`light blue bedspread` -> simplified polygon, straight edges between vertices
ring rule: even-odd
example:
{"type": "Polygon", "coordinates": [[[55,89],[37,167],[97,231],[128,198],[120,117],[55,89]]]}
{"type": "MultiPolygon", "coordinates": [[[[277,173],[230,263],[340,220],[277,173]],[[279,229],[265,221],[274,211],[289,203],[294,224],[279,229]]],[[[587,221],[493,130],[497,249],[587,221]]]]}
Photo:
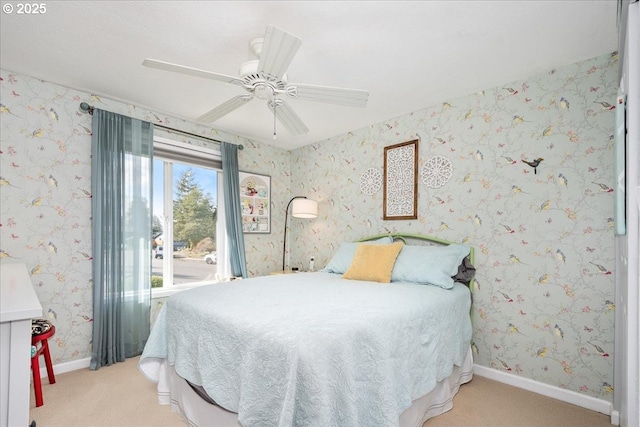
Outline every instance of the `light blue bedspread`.
{"type": "Polygon", "coordinates": [[[238,418],[243,427],[290,426],[397,426],[399,415],[415,400],[430,392],[437,382],[449,376],[455,363],[460,366],[469,347],[472,331],[469,317],[470,295],[466,286],[457,283],[450,291],[435,286],[404,283],[385,284],[341,279],[340,275],[318,272],[260,277],[191,289],[169,298],[157,319],[140,361],[150,358],[167,358],[180,376],[195,384],[203,386],[211,398],[228,410],[238,413],[238,418]]]}

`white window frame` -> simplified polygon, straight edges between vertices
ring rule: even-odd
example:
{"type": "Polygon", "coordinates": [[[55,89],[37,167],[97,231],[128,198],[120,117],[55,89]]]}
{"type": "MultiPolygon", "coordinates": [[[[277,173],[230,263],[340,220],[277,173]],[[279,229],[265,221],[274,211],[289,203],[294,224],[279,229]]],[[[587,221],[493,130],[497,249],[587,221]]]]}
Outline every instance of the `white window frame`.
{"type": "Polygon", "coordinates": [[[183,143],[166,138],[154,136],[154,155],[156,147],[161,148],[163,155],[154,156],[154,160],[161,160],[163,164],[164,193],[163,198],[163,245],[165,253],[169,253],[166,248],[173,249],[173,163],[189,164],[189,157],[194,159],[193,166],[207,168],[218,174],[217,181],[217,208],[216,239],[217,263],[216,280],[185,283],[176,285],[173,284],[173,256],[163,256],[163,288],[151,288],[152,298],[167,297],[187,289],[228,280],[230,269],[230,264],[227,254],[228,253],[224,210],[224,196],[221,169],[202,165],[203,161],[212,163],[221,162],[221,151],[183,143]],[[173,153],[176,158],[171,158],[173,153]]]}

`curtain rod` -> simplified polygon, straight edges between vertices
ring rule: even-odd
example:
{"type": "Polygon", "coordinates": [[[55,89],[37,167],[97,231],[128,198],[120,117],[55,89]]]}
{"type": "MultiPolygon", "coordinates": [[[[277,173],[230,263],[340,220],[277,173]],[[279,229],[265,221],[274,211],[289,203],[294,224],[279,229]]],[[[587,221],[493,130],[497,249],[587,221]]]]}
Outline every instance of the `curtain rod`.
{"type": "MultiPolygon", "coordinates": [[[[218,143],[222,143],[222,141],[192,133],[185,131],[158,124],[153,123],[154,127],[158,127],[169,131],[178,133],[197,138],[214,142],[218,143]]],[[[85,112],[90,113],[88,114],[93,115],[94,107],[90,105],[85,102],[80,103],[80,109],[85,112]]],[[[243,150],[243,145],[238,145],[238,150],[243,150]]]]}

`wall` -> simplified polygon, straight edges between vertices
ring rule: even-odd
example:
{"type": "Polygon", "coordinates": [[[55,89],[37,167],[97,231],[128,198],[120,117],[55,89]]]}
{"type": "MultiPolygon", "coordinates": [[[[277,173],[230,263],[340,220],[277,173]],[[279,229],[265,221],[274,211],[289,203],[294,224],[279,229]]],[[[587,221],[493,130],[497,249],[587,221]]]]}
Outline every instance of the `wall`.
{"type": "Polygon", "coordinates": [[[303,267],[313,254],[319,267],[325,265],[341,242],[390,231],[399,231],[434,235],[450,240],[466,242],[476,248],[477,282],[473,311],[475,363],[605,400],[612,401],[614,332],[614,309],[613,168],[613,131],[618,57],[613,53],[437,105],[323,141],[291,152],[292,191],[319,201],[319,216],[315,221],[292,219],[293,262],[303,267]],[[368,167],[383,171],[383,147],[419,138],[419,169],[433,155],[445,156],[453,163],[453,176],[447,184],[434,190],[419,183],[418,220],[382,221],[383,190],[369,197],[360,192],[360,176],[368,167]],[[536,170],[521,161],[544,158],[536,170]]]}
{"type": "MultiPolygon", "coordinates": [[[[246,236],[247,259],[250,275],[264,274],[278,268],[282,244],[282,220],[276,212],[284,211],[289,195],[289,152],[168,116],[159,112],[93,95],[1,69],[0,74],[1,121],[0,129],[0,258],[25,261],[46,317],[54,322],[56,330],[51,349],[54,365],[87,358],[91,356],[92,312],[91,171],[91,116],[78,110],[80,102],[87,102],[99,108],[203,135],[244,145],[245,149],[239,152],[239,165],[242,170],[272,175],[273,233],[246,236]]],[[[205,145],[204,141],[194,139],[191,143],[205,145]]],[[[157,311],[157,301],[153,301],[153,316],[157,311]]]]}

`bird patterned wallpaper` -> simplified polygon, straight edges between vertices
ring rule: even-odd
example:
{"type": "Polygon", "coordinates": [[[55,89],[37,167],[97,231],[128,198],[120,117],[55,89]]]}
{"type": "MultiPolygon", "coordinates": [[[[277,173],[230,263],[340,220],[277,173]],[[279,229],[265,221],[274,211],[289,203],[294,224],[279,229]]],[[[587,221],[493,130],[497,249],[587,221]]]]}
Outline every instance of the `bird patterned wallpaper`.
{"type": "Polygon", "coordinates": [[[477,364],[612,402],[614,334],[614,316],[613,141],[614,113],[617,90],[618,55],[613,53],[485,90],[344,134],[294,151],[291,159],[292,191],[319,201],[319,217],[315,220],[292,219],[295,263],[304,267],[313,254],[319,267],[326,264],[341,242],[390,231],[426,234],[466,243],[476,248],[477,284],[474,295],[473,316],[474,333],[472,349],[477,364]],[[361,181],[372,167],[382,175],[384,147],[419,138],[418,216],[416,220],[383,220],[383,189],[369,196],[361,191],[361,181]],[[451,161],[451,177],[443,186],[433,189],[422,183],[422,170],[434,155],[451,161]]]}
{"type": "MultiPolygon", "coordinates": [[[[612,401],[614,300],[613,193],[613,105],[616,93],[617,55],[612,54],[553,70],[537,76],[453,100],[307,146],[290,152],[150,110],[0,69],[0,257],[25,262],[45,314],[57,326],[51,353],[55,364],[90,358],[92,321],[90,151],[91,117],[79,111],[80,101],[137,118],[244,145],[238,156],[241,170],[269,175],[272,179],[272,233],[244,235],[249,276],[262,275],[280,269],[285,206],[292,195],[305,195],[319,202],[319,217],[313,220],[290,218],[292,264],[306,268],[310,256],[315,256],[317,269],[325,265],[341,242],[388,231],[416,232],[468,243],[476,248],[477,280],[473,313],[474,332],[473,345],[475,363],[603,399],[612,401]],[[369,196],[361,193],[361,177],[371,168],[383,173],[383,147],[418,138],[420,169],[435,155],[451,160],[452,176],[441,188],[429,188],[418,179],[418,220],[382,221],[382,189],[369,196]]],[[[165,299],[153,299],[153,319],[165,299]]],[[[203,141],[179,139],[189,143],[207,145],[203,141]]]]}
{"type": "MultiPolygon", "coordinates": [[[[0,259],[25,263],[46,317],[56,325],[56,334],[52,340],[51,351],[54,365],[90,358],[92,325],[91,160],[91,116],[79,110],[80,102],[86,102],[96,107],[220,140],[244,145],[244,150],[238,152],[240,170],[270,175],[272,180],[272,208],[283,212],[289,197],[289,152],[147,109],[83,92],[0,69],[0,259]]],[[[278,269],[281,259],[282,232],[245,236],[248,268],[251,275],[265,274],[278,269]]],[[[160,136],[204,146],[210,143],[201,140],[184,138],[177,133],[167,134],[156,128],[160,136]]],[[[153,320],[166,297],[152,300],[152,316],[153,320]]],[[[272,226],[275,231],[283,228],[283,218],[273,214],[272,226]]]]}

